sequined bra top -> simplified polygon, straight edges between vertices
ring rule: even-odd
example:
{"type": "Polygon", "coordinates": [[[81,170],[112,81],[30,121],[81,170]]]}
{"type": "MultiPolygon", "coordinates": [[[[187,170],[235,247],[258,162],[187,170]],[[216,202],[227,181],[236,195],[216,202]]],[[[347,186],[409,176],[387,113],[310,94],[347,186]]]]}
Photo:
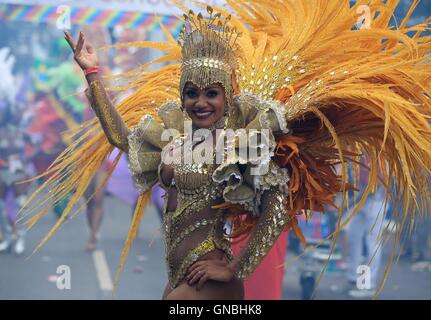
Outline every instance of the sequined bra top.
{"type": "Polygon", "coordinates": [[[222,198],[223,184],[215,183],[212,179],[212,175],[215,169],[215,164],[193,163],[191,164],[172,164],[174,171],[174,177],[170,187],[176,187],[177,193],[177,206],[175,211],[171,212],[167,211],[167,197],[165,201],[164,220],[166,259],[168,270],[169,281],[172,288],[176,287],[184,277],[187,271],[188,267],[204,255],[216,249],[221,249],[227,254],[228,259],[232,259],[232,255],[229,242],[224,236],[223,228],[225,223],[221,210],[203,210],[209,206],[216,204],[216,199],[222,198]]]}

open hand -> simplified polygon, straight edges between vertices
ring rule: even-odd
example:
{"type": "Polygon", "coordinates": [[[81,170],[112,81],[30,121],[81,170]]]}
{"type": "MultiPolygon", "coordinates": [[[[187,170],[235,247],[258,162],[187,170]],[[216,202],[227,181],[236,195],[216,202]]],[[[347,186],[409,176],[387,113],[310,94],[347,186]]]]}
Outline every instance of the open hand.
{"type": "Polygon", "coordinates": [[[207,280],[214,280],[224,282],[228,282],[232,280],[234,276],[234,272],[228,266],[227,261],[221,260],[203,260],[195,262],[188,270],[188,273],[185,278],[189,285],[197,284],[197,290],[201,289],[207,280]]]}
{"type": "Polygon", "coordinates": [[[76,44],[69,33],[66,31],[64,32],[66,41],[67,41],[74,53],[74,58],[83,71],[84,70],[90,67],[98,67],[98,59],[94,49],[92,45],[88,41],[85,45],[85,35],[80,31],[78,41],[76,44]]]}

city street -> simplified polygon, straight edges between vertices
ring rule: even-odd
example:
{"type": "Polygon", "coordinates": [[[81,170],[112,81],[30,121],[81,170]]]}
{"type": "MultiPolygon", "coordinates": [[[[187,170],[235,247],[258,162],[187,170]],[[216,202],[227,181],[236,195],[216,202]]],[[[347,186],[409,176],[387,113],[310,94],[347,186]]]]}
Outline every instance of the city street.
{"type": "MultiPolygon", "coordinates": [[[[28,258],[32,250],[55,220],[54,214],[50,213],[27,235],[27,248],[23,256],[18,257],[12,254],[4,253],[0,255],[0,299],[111,299],[113,283],[131,216],[131,208],[113,197],[105,197],[105,213],[98,250],[91,253],[85,251],[87,232],[85,212],[63,226],[38,253],[28,258]],[[70,289],[57,289],[57,279],[63,275],[61,268],[57,271],[58,266],[68,266],[70,270],[70,289]]],[[[139,236],[129,254],[116,291],[116,299],[160,299],[167,280],[165,268],[163,240],[159,220],[154,208],[150,207],[147,211],[142,223],[139,236]]],[[[386,285],[379,299],[431,299],[431,269],[411,271],[411,264],[401,260],[397,265],[394,265],[386,285]]],[[[329,274],[323,277],[315,295],[315,299],[347,299],[348,297],[344,291],[345,280],[342,274],[329,274]]],[[[298,269],[300,261],[289,264],[285,272],[283,299],[291,300],[300,299],[299,273],[298,269]]],[[[292,261],[296,258],[289,253],[286,261],[292,261]]],[[[388,259],[383,260],[384,265],[388,259]]]]}

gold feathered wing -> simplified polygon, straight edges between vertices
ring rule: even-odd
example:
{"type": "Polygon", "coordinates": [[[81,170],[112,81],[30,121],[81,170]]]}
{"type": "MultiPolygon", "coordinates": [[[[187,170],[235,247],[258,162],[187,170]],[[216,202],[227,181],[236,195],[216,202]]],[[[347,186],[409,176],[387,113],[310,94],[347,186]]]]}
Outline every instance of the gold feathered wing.
{"type": "Polygon", "coordinates": [[[387,199],[402,203],[401,213],[394,209],[391,219],[395,222],[396,232],[394,250],[398,243],[400,233],[406,223],[411,224],[429,210],[431,155],[430,97],[431,71],[430,57],[431,37],[421,35],[430,28],[428,22],[410,27],[405,26],[419,1],[414,1],[406,16],[398,27],[389,25],[399,1],[359,0],[352,7],[348,1],[328,0],[242,1],[227,1],[236,12],[234,22],[244,33],[241,39],[242,59],[239,77],[241,89],[268,98],[285,102],[288,122],[292,130],[291,135],[279,136],[276,157],[280,164],[291,170],[289,211],[292,215],[324,210],[326,205],[333,205],[336,193],[344,192],[339,212],[348,201],[346,190],[354,188],[355,181],[348,181],[347,168],[357,173],[361,165],[360,156],[366,156],[369,183],[356,207],[349,215],[344,225],[356,214],[379,182],[387,188],[387,199]],[[364,12],[369,14],[362,29],[358,29],[357,23],[364,12]],[[336,173],[335,164],[342,165],[341,175],[336,173]]]}

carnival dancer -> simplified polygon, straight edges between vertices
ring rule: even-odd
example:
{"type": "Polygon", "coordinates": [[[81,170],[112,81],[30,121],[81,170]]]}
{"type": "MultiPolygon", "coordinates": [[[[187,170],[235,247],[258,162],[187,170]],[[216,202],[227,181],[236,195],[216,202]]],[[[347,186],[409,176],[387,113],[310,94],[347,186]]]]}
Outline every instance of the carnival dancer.
{"type": "MultiPolygon", "coordinates": [[[[301,237],[296,218],[300,213],[307,217],[335,201],[337,194],[341,193],[340,213],[344,209],[346,192],[354,187],[347,174],[347,165],[359,166],[362,155],[368,159],[368,184],[351,216],[356,215],[370,193],[380,181],[386,186],[395,185],[394,200],[404,201],[404,211],[397,214],[406,218],[429,205],[429,175],[431,167],[431,128],[428,122],[430,111],[430,39],[422,35],[428,24],[405,27],[417,1],[397,29],[389,24],[397,3],[373,0],[359,1],[354,5],[336,0],[236,0],[228,2],[232,15],[221,9],[208,8],[205,14],[184,10],[185,25],[177,42],[167,32],[168,42],[138,42],[135,46],[160,49],[166,54],[152,62],[173,62],[156,70],[141,72],[152,63],[123,75],[129,82],[124,88],[136,91],[114,107],[98,74],[99,64],[95,50],[81,32],[77,43],[66,32],[66,38],[74,52],[75,59],[85,73],[98,120],[91,120],[77,132],[78,138],[57,159],[47,173],[51,178],[42,188],[50,189],[53,197],[58,200],[64,192],[73,190],[74,194],[60,219],[36,249],[40,247],[70,214],[74,206],[87,187],[98,168],[115,147],[129,154],[131,173],[141,193],[122,257],[120,269],[136,233],[152,188],[157,182],[167,190],[164,214],[167,268],[169,281],[163,299],[243,299],[243,280],[255,270],[283,230],[290,228],[301,237]],[[357,29],[358,7],[367,3],[370,9],[370,28],[357,29]],[[231,253],[230,238],[249,236],[247,243],[236,256],[231,253]],[[231,232],[226,229],[226,221],[232,225],[231,232]],[[341,174],[336,173],[336,164],[341,166],[341,174]],[[190,127],[183,120],[191,121],[190,127]]],[[[24,210],[38,210],[39,214],[28,222],[32,227],[43,214],[37,201],[29,201],[24,210]]],[[[393,197],[388,187],[385,199],[393,197]]],[[[342,226],[338,223],[334,240],[342,226]]]]}

